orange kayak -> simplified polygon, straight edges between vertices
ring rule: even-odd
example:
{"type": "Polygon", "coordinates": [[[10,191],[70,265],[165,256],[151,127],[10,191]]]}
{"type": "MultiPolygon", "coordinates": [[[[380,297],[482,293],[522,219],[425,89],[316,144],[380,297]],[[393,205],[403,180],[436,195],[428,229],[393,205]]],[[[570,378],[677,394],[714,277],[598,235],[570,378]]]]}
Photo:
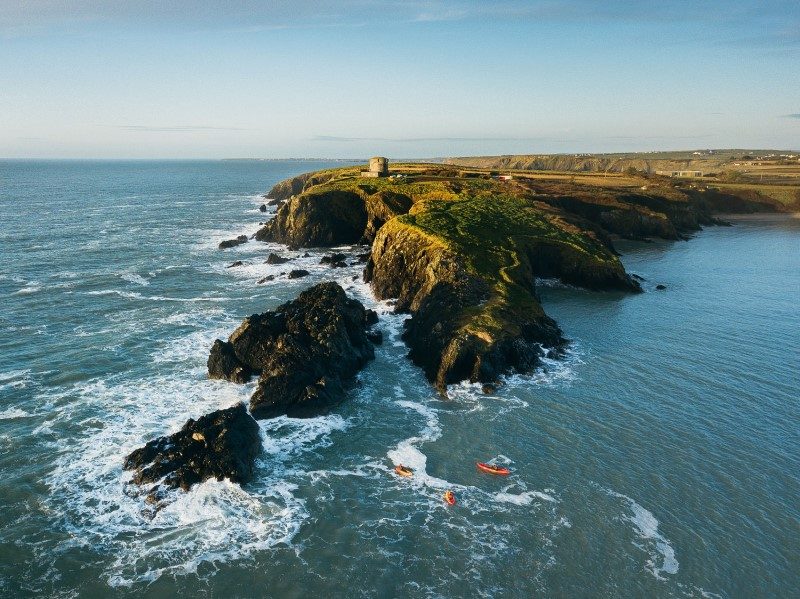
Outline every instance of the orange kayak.
{"type": "Polygon", "coordinates": [[[413,474],[413,469],[406,467],[399,463],[394,469],[396,473],[400,476],[412,478],[413,474]]]}
{"type": "Polygon", "coordinates": [[[450,505],[455,505],[456,503],[455,495],[454,494],[451,490],[447,490],[444,494],[443,497],[445,502],[450,505]]]}
{"type": "Polygon", "coordinates": [[[478,462],[477,465],[478,469],[484,472],[491,474],[506,476],[510,474],[510,470],[508,468],[492,465],[486,463],[478,462]]]}

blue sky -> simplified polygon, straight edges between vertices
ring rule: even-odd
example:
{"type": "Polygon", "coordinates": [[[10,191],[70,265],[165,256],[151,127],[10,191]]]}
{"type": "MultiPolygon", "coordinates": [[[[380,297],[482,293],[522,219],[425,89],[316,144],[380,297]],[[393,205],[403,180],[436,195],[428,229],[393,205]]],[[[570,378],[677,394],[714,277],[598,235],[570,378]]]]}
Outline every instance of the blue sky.
{"type": "Polygon", "coordinates": [[[716,147],[800,148],[800,1],[666,0],[655,2],[556,0],[519,2],[431,1],[272,1],[0,0],[0,157],[216,158],[221,157],[360,157],[376,154],[401,157],[560,152],[638,151],[716,147]]]}

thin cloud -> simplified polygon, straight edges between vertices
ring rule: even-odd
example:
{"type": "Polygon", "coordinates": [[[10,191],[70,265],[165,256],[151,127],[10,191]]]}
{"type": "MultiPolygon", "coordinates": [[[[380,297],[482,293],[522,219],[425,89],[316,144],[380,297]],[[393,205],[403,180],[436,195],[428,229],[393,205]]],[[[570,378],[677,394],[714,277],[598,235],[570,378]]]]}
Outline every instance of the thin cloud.
{"type": "MultiPolygon", "coordinates": [[[[558,137],[505,137],[501,136],[473,137],[427,137],[405,138],[379,137],[355,137],[318,135],[313,137],[310,141],[321,142],[350,143],[359,142],[402,143],[437,142],[459,143],[482,142],[544,142],[573,143],[585,140],[579,138],[570,139],[558,137]]],[[[613,141],[636,140],[640,141],[651,140],[666,140],[677,139],[692,140],[705,139],[711,137],[708,133],[701,135],[669,136],[601,136],[596,139],[613,141]]]]}
{"type": "Polygon", "coordinates": [[[188,125],[176,126],[157,126],[135,125],[120,125],[115,127],[123,130],[139,132],[193,132],[226,131],[242,131],[246,129],[234,127],[199,126],[188,125]]]}
{"type": "Polygon", "coordinates": [[[403,143],[428,142],[493,142],[497,141],[501,142],[508,141],[565,141],[560,139],[541,137],[427,137],[405,138],[377,137],[353,137],[322,135],[312,137],[310,141],[325,142],[349,143],[354,142],[380,142],[403,143]]]}

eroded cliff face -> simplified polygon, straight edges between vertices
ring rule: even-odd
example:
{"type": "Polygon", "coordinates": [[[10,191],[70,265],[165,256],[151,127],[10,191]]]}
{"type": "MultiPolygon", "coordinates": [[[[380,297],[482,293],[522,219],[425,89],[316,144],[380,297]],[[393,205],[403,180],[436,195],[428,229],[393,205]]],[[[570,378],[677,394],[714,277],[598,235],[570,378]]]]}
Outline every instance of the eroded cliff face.
{"type": "Polygon", "coordinates": [[[367,226],[367,213],[364,200],[358,194],[348,191],[325,191],[327,192],[303,194],[295,196],[280,207],[274,218],[256,233],[256,240],[282,243],[295,247],[319,247],[357,243],[362,237],[367,226]]]}
{"type": "Polygon", "coordinates": [[[403,337],[410,349],[409,357],[425,371],[426,375],[443,393],[448,385],[463,380],[486,383],[495,382],[502,373],[531,371],[548,351],[558,353],[565,343],[558,325],[545,314],[535,294],[535,277],[556,277],[568,283],[596,289],[638,290],[638,285],[626,275],[617,257],[597,238],[575,244],[576,228],[552,214],[541,219],[542,210],[520,199],[495,197],[453,202],[426,202],[416,205],[408,215],[395,218],[379,229],[365,274],[378,298],[397,298],[397,310],[411,312],[403,337]]]}
{"type": "Polygon", "coordinates": [[[256,240],[283,243],[295,247],[324,247],[344,244],[371,243],[377,231],[388,219],[408,211],[412,203],[408,196],[390,191],[369,193],[357,188],[353,190],[342,190],[332,189],[314,190],[292,197],[279,208],[274,218],[256,233],[256,240]]]}
{"type": "Polygon", "coordinates": [[[267,198],[278,200],[287,200],[293,196],[301,194],[306,189],[326,182],[335,176],[336,170],[306,173],[284,180],[275,185],[266,195],[267,198]]]}

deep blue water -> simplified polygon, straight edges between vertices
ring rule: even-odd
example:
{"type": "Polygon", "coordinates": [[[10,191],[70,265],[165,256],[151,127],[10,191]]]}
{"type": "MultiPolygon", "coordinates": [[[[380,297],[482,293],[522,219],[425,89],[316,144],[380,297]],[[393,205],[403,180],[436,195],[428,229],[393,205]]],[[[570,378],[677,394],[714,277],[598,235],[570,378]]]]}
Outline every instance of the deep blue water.
{"type": "Polygon", "coordinates": [[[217,250],[219,240],[258,229],[260,194],[282,178],[330,165],[316,162],[0,162],[0,596],[297,597],[319,596],[510,597],[792,597],[800,585],[800,220],[788,216],[735,219],[735,226],[708,228],[686,243],[620,244],[626,268],[647,278],[644,295],[593,293],[541,282],[544,306],[573,341],[570,356],[529,377],[513,377],[492,397],[467,384],[455,388],[449,401],[440,399],[406,358],[399,333],[403,319],[372,299],[356,268],[331,270],[318,265],[319,258],[252,241],[229,251],[217,250]],[[270,309],[332,274],[357,298],[379,310],[387,339],[348,400],[329,416],[309,420],[277,419],[261,423],[265,449],[254,482],[243,487],[213,481],[196,486],[150,520],[141,499],[125,493],[122,457],[144,441],[179,428],[186,419],[247,399],[253,387],[205,379],[205,363],[213,338],[227,336],[245,315],[270,309]],[[307,268],[313,276],[292,282],[279,274],[289,268],[263,264],[270,250],[296,256],[292,266],[307,268]],[[476,473],[474,461],[492,459],[511,465],[513,476],[501,480],[476,473]],[[390,475],[398,461],[418,470],[411,482],[390,475]],[[459,505],[448,509],[440,499],[444,488],[455,489],[459,505]],[[266,273],[279,276],[271,284],[256,284],[266,273]],[[242,268],[226,268],[234,259],[247,262],[242,268]]]}

